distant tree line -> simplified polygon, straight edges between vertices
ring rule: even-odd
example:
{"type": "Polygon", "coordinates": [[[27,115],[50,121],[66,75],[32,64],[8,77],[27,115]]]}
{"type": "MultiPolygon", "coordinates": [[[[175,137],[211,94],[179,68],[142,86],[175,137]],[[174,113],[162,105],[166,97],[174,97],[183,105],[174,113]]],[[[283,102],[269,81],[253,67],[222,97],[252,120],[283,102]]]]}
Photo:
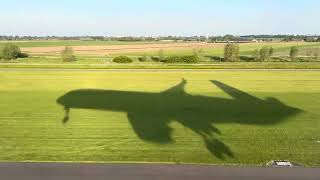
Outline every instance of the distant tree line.
{"type": "Polygon", "coordinates": [[[286,42],[295,41],[316,42],[320,42],[320,36],[316,35],[312,36],[306,35],[250,35],[240,36],[228,35],[224,35],[226,36],[221,36],[209,37],[209,42],[240,42],[259,41],[282,41],[286,42]]]}
{"type": "Polygon", "coordinates": [[[320,36],[316,35],[252,35],[236,36],[227,34],[223,36],[156,36],[158,37],[150,36],[125,36],[121,37],[105,36],[0,36],[0,40],[5,41],[11,41],[34,40],[74,40],[97,41],[129,41],[127,42],[136,41],[182,41],[187,42],[191,41],[200,42],[231,42],[229,41],[238,42],[246,42],[255,40],[270,41],[275,41],[273,40],[282,41],[297,41],[316,42],[320,42],[320,36]]]}

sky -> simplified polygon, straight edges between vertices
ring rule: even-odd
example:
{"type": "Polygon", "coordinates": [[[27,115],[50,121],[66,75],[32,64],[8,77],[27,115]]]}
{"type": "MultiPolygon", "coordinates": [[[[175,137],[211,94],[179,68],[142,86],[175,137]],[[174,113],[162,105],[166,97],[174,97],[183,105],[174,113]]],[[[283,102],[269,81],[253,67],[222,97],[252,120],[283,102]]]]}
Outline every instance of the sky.
{"type": "Polygon", "coordinates": [[[105,36],[165,36],[169,35],[182,36],[203,35],[208,36],[230,34],[237,35],[260,34],[320,34],[320,25],[319,21],[320,13],[320,0],[201,0],[49,0],[0,0],[0,35],[18,35],[45,36],[49,35],[64,36],[104,35],[105,36]]]}

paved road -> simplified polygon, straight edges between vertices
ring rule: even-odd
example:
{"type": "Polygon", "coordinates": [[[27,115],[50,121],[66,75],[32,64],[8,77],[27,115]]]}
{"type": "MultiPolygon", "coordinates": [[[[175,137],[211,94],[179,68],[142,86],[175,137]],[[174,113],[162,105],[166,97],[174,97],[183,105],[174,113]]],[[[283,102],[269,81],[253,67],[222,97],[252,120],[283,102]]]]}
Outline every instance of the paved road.
{"type": "Polygon", "coordinates": [[[3,180],[110,180],[190,180],[229,180],[233,179],[256,180],[275,180],[279,179],[296,180],[320,180],[320,169],[290,168],[241,168],[227,167],[205,166],[181,165],[154,165],[144,164],[140,165],[136,164],[73,164],[51,163],[0,163],[0,179],[3,180]]]}

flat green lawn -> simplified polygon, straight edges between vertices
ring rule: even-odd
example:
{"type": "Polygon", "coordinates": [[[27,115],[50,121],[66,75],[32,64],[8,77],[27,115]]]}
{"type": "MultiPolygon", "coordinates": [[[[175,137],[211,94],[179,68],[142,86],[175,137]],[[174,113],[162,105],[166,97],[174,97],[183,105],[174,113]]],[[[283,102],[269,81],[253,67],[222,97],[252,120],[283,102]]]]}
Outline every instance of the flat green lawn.
{"type": "Polygon", "coordinates": [[[0,63],[0,68],[19,68],[36,69],[40,68],[49,69],[320,69],[320,62],[201,62],[201,64],[172,64],[152,62],[135,62],[131,64],[123,64],[111,63],[109,58],[105,60],[104,64],[94,64],[88,63],[94,61],[102,63],[104,59],[100,58],[84,58],[76,62],[68,63],[52,63],[58,59],[52,58],[46,60],[34,58],[32,63],[27,63],[24,61],[26,63],[18,63],[14,62],[10,63],[0,63]]]}
{"type": "Polygon", "coordinates": [[[262,165],[273,159],[286,159],[312,166],[320,166],[320,71],[191,71],[187,72],[177,71],[150,72],[80,71],[0,71],[0,161],[56,161],[95,162],[153,162],[200,163],[250,165],[262,165]]]}

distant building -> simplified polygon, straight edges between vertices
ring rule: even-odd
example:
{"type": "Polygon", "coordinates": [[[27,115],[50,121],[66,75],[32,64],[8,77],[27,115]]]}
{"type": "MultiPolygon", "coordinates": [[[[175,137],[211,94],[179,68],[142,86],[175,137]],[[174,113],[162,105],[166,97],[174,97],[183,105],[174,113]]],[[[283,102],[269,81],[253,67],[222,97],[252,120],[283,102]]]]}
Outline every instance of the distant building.
{"type": "Polygon", "coordinates": [[[79,39],[82,41],[92,41],[94,39],[90,37],[83,37],[79,39]]]}
{"type": "Polygon", "coordinates": [[[257,43],[261,43],[265,41],[261,39],[252,39],[251,42],[257,43]]]}

